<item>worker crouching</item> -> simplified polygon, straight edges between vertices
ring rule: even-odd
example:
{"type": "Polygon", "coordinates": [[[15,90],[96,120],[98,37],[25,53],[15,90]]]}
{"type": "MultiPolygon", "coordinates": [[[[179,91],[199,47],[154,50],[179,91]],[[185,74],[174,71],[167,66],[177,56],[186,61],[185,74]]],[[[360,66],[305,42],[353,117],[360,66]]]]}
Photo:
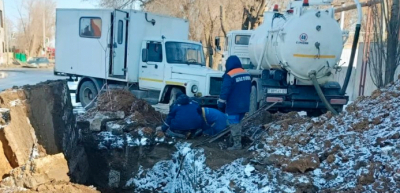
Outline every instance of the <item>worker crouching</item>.
{"type": "Polygon", "coordinates": [[[215,135],[219,133],[224,130],[227,126],[227,116],[223,113],[216,109],[202,107],[204,108],[198,108],[198,114],[202,116],[203,120],[203,134],[211,136],[215,135]]]}
{"type": "Polygon", "coordinates": [[[196,112],[199,107],[197,102],[190,100],[188,96],[182,93],[177,93],[177,98],[173,105],[170,107],[170,111],[164,124],[161,128],[165,135],[169,137],[174,137],[186,139],[191,135],[197,135],[196,131],[197,132],[201,131],[202,124],[202,120],[201,116],[196,112]]]}

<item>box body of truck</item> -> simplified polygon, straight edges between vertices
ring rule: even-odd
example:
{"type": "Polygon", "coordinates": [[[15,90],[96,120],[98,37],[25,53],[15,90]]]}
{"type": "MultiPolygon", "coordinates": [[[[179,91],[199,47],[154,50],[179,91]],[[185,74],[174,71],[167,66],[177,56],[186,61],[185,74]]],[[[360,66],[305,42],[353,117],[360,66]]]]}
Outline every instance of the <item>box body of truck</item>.
{"type": "MultiPolygon", "coordinates": [[[[189,31],[189,23],[183,19],[130,10],[96,9],[57,9],[56,24],[56,57],[55,74],[61,74],[74,77],[80,77],[84,80],[94,82],[98,93],[106,79],[109,84],[128,84],[133,89],[139,91],[150,91],[146,93],[136,92],[139,97],[144,98],[156,95],[159,102],[168,102],[172,95],[179,90],[191,97],[197,98],[202,104],[215,103],[219,95],[222,73],[205,67],[204,56],[201,43],[188,41],[189,31]]],[[[77,97],[81,89],[79,83],[77,97]]]]}

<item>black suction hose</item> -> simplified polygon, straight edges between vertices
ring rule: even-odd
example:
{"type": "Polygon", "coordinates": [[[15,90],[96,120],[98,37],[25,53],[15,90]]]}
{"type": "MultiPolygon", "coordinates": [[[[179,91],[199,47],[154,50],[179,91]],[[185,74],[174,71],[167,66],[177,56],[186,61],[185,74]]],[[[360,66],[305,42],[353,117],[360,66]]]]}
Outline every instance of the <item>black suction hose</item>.
{"type": "Polygon", "coordinates": [[[351,75],[354,61],[355,55],[357,48],[359,38],[359,34],[361,26],[361,24],[356,24],[356,26],[354,38],[352,46],[352,49],[349,64],[346,75],[344,83],[341,90],[339,94],[341,95],[345,95],[346,91],[351,75]]]}
{"type": "Polygon", "coordinates": [[[329,111],[331,111],[334,115],[338,115],[337,111],[332,107],[325,97],[320,87],[316,77],[316,73],[317,72],[313,71],[309,73],[309,76],[316,90],[319,97],[325,105],[329,111]]]}

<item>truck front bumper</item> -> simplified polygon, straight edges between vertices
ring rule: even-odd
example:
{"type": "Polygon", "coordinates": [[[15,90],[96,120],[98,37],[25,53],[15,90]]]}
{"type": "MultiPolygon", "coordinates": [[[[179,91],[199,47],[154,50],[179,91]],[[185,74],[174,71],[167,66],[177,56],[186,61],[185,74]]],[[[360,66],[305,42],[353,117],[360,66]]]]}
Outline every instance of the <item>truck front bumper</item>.
{"type": "Polygon", "coordinates": [[[199,103],[200,106],[205,107],[216,107],[217,105],[217,101],[219,97],[217,96],[208,96],[206,97],[192,97],[191,99],[199,103]]]}

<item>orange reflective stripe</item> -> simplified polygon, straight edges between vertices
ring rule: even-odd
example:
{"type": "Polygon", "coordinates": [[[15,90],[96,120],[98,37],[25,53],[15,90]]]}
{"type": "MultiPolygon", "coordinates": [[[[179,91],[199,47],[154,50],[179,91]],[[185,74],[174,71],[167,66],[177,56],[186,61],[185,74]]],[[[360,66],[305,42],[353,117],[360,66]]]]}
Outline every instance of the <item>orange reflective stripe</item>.
{"type": "Polygon", "coordinates": [[[227,73],[230,77],[231,76],[238,73],[246,72],[244,69],[240,68],[236,68],[232,70],[227,73]]]}

